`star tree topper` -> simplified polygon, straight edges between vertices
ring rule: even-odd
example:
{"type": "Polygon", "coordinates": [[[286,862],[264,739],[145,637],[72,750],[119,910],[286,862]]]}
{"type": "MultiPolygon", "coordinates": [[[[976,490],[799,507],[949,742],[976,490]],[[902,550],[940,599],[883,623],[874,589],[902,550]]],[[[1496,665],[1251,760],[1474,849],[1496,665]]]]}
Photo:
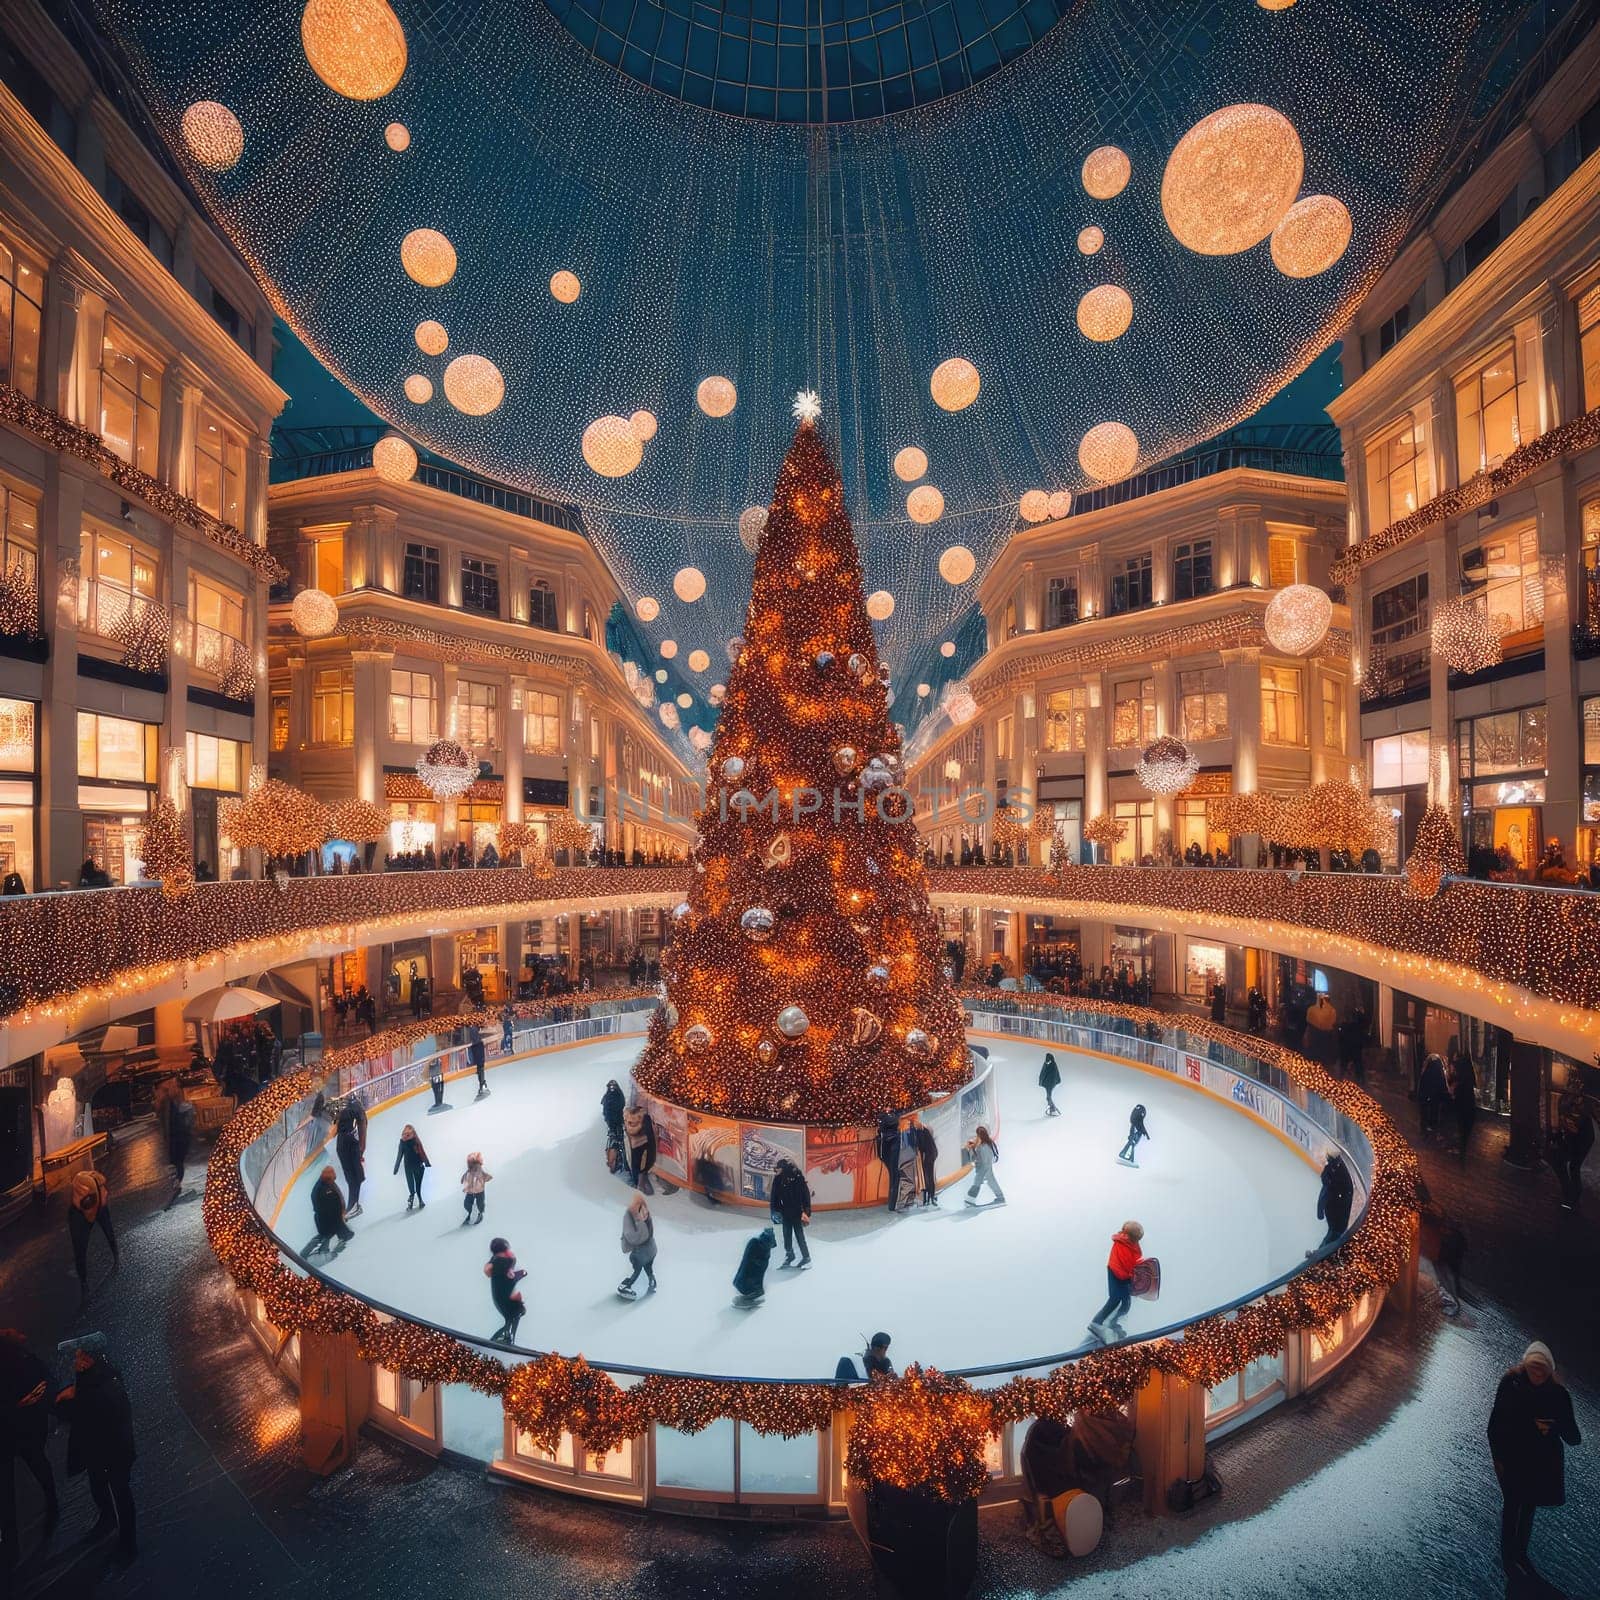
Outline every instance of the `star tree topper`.
{"type": "Polygon", "coordinates": [[[803,425],[813,425],[820,418],[822,407],[819,394],[814,390],[806,389],[798,392],[792,406],[792,415],[803,425]]]}

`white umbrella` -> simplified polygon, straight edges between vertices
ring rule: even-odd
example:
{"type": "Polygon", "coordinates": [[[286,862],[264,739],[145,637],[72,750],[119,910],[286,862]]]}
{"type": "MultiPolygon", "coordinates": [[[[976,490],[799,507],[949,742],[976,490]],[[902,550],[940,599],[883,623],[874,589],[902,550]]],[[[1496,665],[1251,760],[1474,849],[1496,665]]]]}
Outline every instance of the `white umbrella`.
{"type": "Polygon", "coordinates": [[[246,987],[232,987],[212,991],[193,1000],[185,1006],[183,1014],[186,1020],[213,1024],[249,1016],[278,1004],[279,1000],[258,990],[246,987]]]}

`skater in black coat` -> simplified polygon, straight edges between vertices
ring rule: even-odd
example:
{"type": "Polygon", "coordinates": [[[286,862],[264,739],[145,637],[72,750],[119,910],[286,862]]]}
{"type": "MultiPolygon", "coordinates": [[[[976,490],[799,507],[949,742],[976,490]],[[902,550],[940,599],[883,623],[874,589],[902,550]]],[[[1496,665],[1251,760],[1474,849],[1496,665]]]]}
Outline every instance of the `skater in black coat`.
{"type": "Polygon", "coordinates": [[[426,1207],[421,1195],[422,1173],[431,1163],[413,1125],[407,1123],[402,1130],[398,1145],[396,1160],[393,1171],[397,1174],[404,1163],[408,1189],[407,1212],[411,1211],[413,1206],[426,1207]]]}
{"type": "Polygon", "coordinates": [[[316,1237],[303,1253],[308,1257],[317,1253],[327,1253],[330,1240],[337,1236],[340,1241],[338,1248],[333,1253],[337,1255],[354,1236],[353,1231],[347,1227],[344,1200],[339,1190],[335,1170],[331,1165],[324,1167],[310,1194],[316,1232],[316,1237]]]}
{"type": "Polygon", "coordinates": [[[114,1521],[119,1533],[118,1552],[124,1561],[137,1554],[135,1509],[130,1484],[131,1468],[136,1455],[131,1406],[119,1373],[105,1357],[103,1335],[93,1335],[80,1343],[74,1359],[74,1382],[56,1397],[56,1415],[70,1426],[66,1468],[70,1476],[84,1471],[99,1516],[95,1527],[106,1530],[114,1521]]]}
{"type": "Polygon", "coordinates": [[[748,1240],[744,1249],[739,1267],[732,1281],[736,1292],[734,1305],[744,1308],[752,1308],[761,1304],[764,1297],[764,1281],[771,1255],[776,1246],[776,1237],[770,1225],[748,1240]]]}
{"type": "Polygon", "coordinates": [[[1061,1083],[1061,1074],[1053,1053],[1046,1053],[1038,1079],[1039,1086],[1045,1090],[1047,1105],[1047,1116],[1058,1116],[1060,1112],[1053,1099],[1053,1090],[1061,1083]]]}
{"type": "Polygon", "coordinates": [[[442,1055],[434,1055],[429,1064],[429,1082],[433,1095],[433,1108],[437,1109],[443,1104],[445,1085],[444,1061],[442,1055]]]}
{"type": "Polygon", "coordinates": [[[1539,1507],[1564,1505],[1564,1446],[1581,1444],[1569,1392],[1556,1381],[1553,1358],[1547,1346],[1537,1340],[1528,1347],[1520,1364],[1509,1371],[1499,1384],[1487,1430],[1494,1469],[1504,1497],[1501,1527],[1501,1558],[1507,1578],[1534,1581],[1537,1577],[1528,1555],[1535,1512],[1539,1507]]]}
{"type": "Polygon", "coordinates": [[[892,1212],[896,1209],[899,1185],[899,1152],[900,1134],[897,1117],[887,1112],[880,1117],[876,1143],[876,1155],[886,1169],[887,1185],[887,1209],[892,1212]]]}
{"type": "Polygon", "coordinates": [[[491,1257],[483,1268],[484,1275],[490,1280],[491,1296],[496,1309],[502,1317],[502,1326],[490,1337],[493,1342],[514,1344],[518,1325],[526,1310],[521,1295],[515,1287],[528,1273],[516,1266],[516,1258],[506,1239],[497,1237],[491,1241],[491,1257]]]}
{"type": "Polygon", "coordinates": [[[468,1021],[466,1028],[468,1047],[467,1053],[469,1064],[476,1070],[479,1095],[487,1092],[486,1071],[486,1047],[481,1028],[476,1021],[468,1021]]]}
{"type": "Polygon", "coordinates": [[[1118,1157],[1119,1161],[1131,1166],[1138,1166],[1135,1158],[1137,1147],[1140,1141],[1151,1137],[1145,1124],[1146,1108],[1141,1104],[1137,1104],[1131,1112],[1128,1137],[1118,1157]]]}
{"type": "Polygon", "coordinates": [[[809,1266],[811,1260],[806,1237],[806,1228],[810,1220],[812,1197],[803,1175],[793,1161],[783,1157],[778,1164],[771,1190],[771,1213],[773,1221],[781,1224],[785,1253],[783,1265],[787,1267],[795,1264],[795,1246],[798,1242],[801,1267],[809,1266]]]}
{"type": "Polygon", "coordinates": [[[602,1117],[606,1130],[606,1146],[608,1170],[627,1174],[629,1167],[623,1121],[625,1098],[616,1080],[609,1080],[601,1100],[602,1117]]]}
{"type": "Polygon", "coordinates": [[[336,1151],[347,1182],[348,1192],[346,1215],[352,1218],[361,1214],[360,1194],[364,1176],[364,1155],[367,1137],[367,1117],[359,1096],[353,1094],[340,1109],[337,1120],[336,1151]]]}
{"type": "Polygon", "coordinates": [[[1338,1239],[1348,1227],[1354,1196],[1353,1179],[1340,1153],[1329,1149],[1321,1175],[1321,1184],[1317,1208],[1317,1218],[1327,1222],[1327,1232],[1319,1248],[1325,1247],[1338,1239]]]}
{"type": "Polygon", "coordinates": [[[922,1205],[939,1206],[936,1178],[936,1165],[938,1154],[937,1142],[931,1130],[919,1120],[913,1126],[920,1157],[922,1178],[922,1205]]]}

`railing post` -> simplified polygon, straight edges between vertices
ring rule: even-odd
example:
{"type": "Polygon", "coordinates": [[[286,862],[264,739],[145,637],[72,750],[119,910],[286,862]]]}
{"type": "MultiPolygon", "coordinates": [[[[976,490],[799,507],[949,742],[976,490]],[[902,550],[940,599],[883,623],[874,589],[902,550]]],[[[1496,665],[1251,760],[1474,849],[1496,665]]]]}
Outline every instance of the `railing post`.
{"type": "Polygon", "coordinates": [[[300,1336],[301,1457],[306,1469],[323,1476],[330,1475],[353,1460],[358,1431],[370,1410],[371,1376],[368,1367],[358,1358],[353,1337],[346,1334],[329,1335],[307,1332],[300,1336]]]}
{"type": "Polygon", "coordinates": [[[1145,1510],[1153,1515],[1166,1513],[1168,1488],[1179,1479],[1197,1479],[1205,1469],[1204,1389],[1177,1377],[1154,1371],[1135,1398],[1135,1443],[1143,1477],[1145,1510]]]}

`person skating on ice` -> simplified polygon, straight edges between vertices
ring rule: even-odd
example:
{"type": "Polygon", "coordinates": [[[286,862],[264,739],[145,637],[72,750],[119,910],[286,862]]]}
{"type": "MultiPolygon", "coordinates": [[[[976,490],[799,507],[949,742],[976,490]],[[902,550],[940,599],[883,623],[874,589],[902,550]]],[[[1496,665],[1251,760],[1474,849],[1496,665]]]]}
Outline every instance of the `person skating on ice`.
{"type": "Polygon", "coordinates": [[[764,1301],[764,1281],[771,1255],[776,1246],[776,1237],[772,1228],[768,1226],[749,1239],[744,1248],[739,1266],[732,1281],[736,1292],[733,1303],[737,1308],[754,1308],[764,1301]]]}
{"type": "Polygon", "coordinates": [[[485,1204],[484,1190],[487,1182],[492,1181],[493,1175],[484,1170],[482,1153],[473,1152],[468,1155],[466,1169],[461,1177],[460,1184],[464,1194],[464,1213],[463,1226],[474,1221],[474,1207],[476,1210],[476,1223],[483,1220],[485,1204]]]}
{"type": "Polygon", "coordinates": [[[1317,1219],[1326,1221],[1327,1231],[1317,1250],[1305,1252],[1308,1257],[1334,1243],[1348,1227],[1354,1196],[1353,1179],[1341,1155],[1331,1148],[1326,1151],[1317,1206],[1317,1219]]]}
{"type": "Polygon", "coordinates": [[[922,1205],[939,1206],[936,1174],[936,1166],[938,1154],[938,1146],[931,1129],[918,1120],[913,1124],[920,1159],[922,1182],[922,1205]]]}
{"type": "Polygon", "coordinates": [[[1140,1141],[1151,1137],[1145,1123],[1146,1109],[1142,1104],[1137,1104],[1131,1112],[1128,1137],[1118,1156],[1118,1161],[1125,1165],[1137,1167],[1136,1154],[1137,1147],[1140,1141]]]}
{"type": "Polygon", "coordinates": [[[811,1217],[812,1196],[803,1174],[793,1161],[786,1157],[780,1159],[774,1177],[771,1192],[771,1216],[774,1224],[781,1225],[785,1253],[783,1267],[795,1266],[795,1248],[798,1243],[800,1269],[812,1264],[805,1232],[811,1217]]]}
{"type": "Polygon", "coordinates": [[[655,1163],[657,1150],[656,1134],[652,1118],[641,1106],[633,1106],[623,1113],[624,1130],[628,1146],[630,1182],[648,1196],[654,1193],[649,1174],[655,1163]]]}
{"type": "Polygon", "coordinates": [[[908,1210],[916,1203],[920,1190],[921,1155],[918,1142],[917,1119],[912,1115],[900,1129],[897,1156],[899,1167],[898,1180],[899,1208],[908,1210]]]}
{"type": "Polygon", "coordinates": [[[1038,1079],[1039,1086],[1045,1090],[1046,1098],[1047,1116],[1059,1116],[1060,1112],[1053,1099],[1054,1090],[1061,1082],[1060,1070],[1053,1053],[1046,1052],[1038,1079]]]}
{"type": "Polygon", "coordinates": [[[367,1137],[367,1119],[364,1107],[358,1094],[352,1094],[341,1107],[337,1119],[336,1152],[345,1177],[348,1189],[346,1216],[351,1219],[361,1214],[360,1194],[364,1177],[364,1155],[367,1137]]]}
{"type": "Polygon", "coordinates": [[[607,1131],[606,1145],[608,1168],[628,1174],[629,1166],[624,1126],[625,1097],[616,1079],[608,1080],[601,1102],[602,1117],[607,1131]]]}
{"type": "Polygon", "coordinates": [[[1107,1264],[1108,1299],[1088,1325],[1090,1332],[1105,1344],[1123,1336],[1122,1320],[1131,1303],[1134,1272],[1142,1257],[1141,1242],[1145,1231],[1139,1222],[1130,1220],[1113,1236],[1107,1264]]]}
{"type": "Polygon", "coordinates": [[[468,1043],[467,1053],[469,1064],[476,1070],[478,1098],[488,1093],[486,1077],[486,1046],[481,1027],[476,1019],[467,1021],[466,1028],[468,1043]]]}
{"type": "Polygon", "coordinates": [[[403,1127],[398,1144],[397,1154],[393,1172],[398,1173],[404,1164],[408,1191],[407,1211],[425,1206],[421,1193],[423,1172],[431,1163],[413,1125],[408,1123],[403,1127]]]}
{"type": "Polygon", "coordinates": [[[645,1274],[649,1292],[654,1292],[658,1286],[653,1266],[657,1255],[657,1245],[654,1237],[653,1220],[645,1197],[640,1193],[634,1193],[624,1213],[621,1237],[621,1245],[632,1269],[631,1273],[619,1283],[617,1293],[625,1299],[636,1299],[635,1284],[641,1273],[645,1274]]]}
{"type": "Polygon", "coordinates": [[[339,1243],[331,1254],[338,1255],[355,1235],[348,1226],[344,1198],[339,1189],[335,1167],[329,1165],[324,1167],[310,1194],[316,1236],[304,1253],[307,1259],[316,1254],[328,1254],[331,1240],[337,1236],[339,1243]]]}
{"type": "Polygon", "coordinates": [[[431,1109],[436,1111],[442,1108],[445,1088],[445,1078],[443,1056],[436,1054],[429,1063],[429,1082],[433,1095],[433,1105],[431,1109]]]}
{"type": "Polygon", "coordinates": [[[994,1175],[994,1167],[999,1158],[998,1146],[986,1128],[981,1125],[976,1128],[973,1139],[962,1148],[972,1167],[972,1181],[966,1195],[966,1204],[972,1206],[980,1204],[977,1198],[982,1186],[987,1184],[994,1197],[992,1204],[1005,1205],[1005,1197],[994,1175]]]}
{"type": "Polygon", "coordinates": [[[491,1256],[482,1269],[490,1284],[492,1301],[502,1320],[502,1325],[491,1337],[492,1342],[514,1344],[518,1325],[525,1312],[522,1296],[515,1286],[528,1275],[525,1269],[520,1269],[506,1239],[498,1237],[491,1240],[491,1256]]]}

